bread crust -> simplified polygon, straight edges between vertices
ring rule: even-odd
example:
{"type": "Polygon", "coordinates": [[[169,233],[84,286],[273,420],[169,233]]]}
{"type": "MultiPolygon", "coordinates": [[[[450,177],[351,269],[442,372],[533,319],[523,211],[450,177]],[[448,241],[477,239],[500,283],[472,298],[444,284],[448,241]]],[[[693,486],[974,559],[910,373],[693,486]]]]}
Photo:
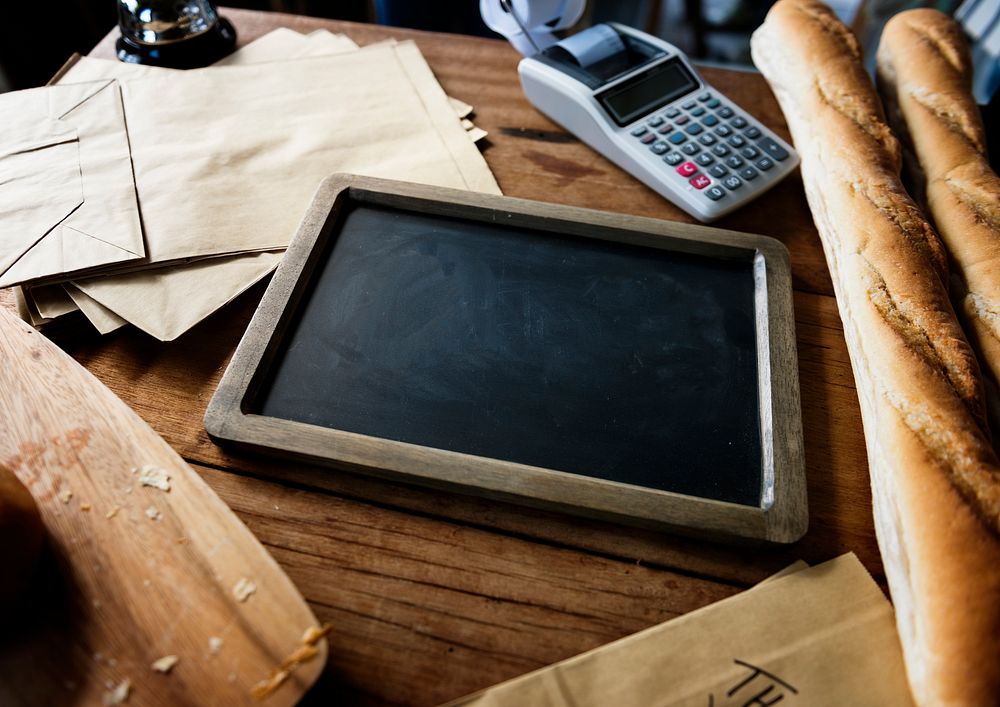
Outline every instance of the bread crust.
{"type": "Polygon", "coordinates": [[[831,271],[859,395],[871,475],[876,531],[894,603],[910,683],[917,702],[923,705],[992,705],[1000,698],[1000,465],[987,434],[979,368],[949,301],[943,244],[899,182],[901,151],[889,128],[852,36],[827,7],[814,0],[780,0],[750,41],[754,60],[776,94],[801,157],[803,183],[831,271]]]}
{"type": "Polygon", "coordinates": [[[893,128],[901,135],[907,152],[913,155],[906,163],[909,180],[921,186],[920,195],[947,248],[954,274],[951,283],[952,299],[986,376],[995,384],[1000,380],[1000,180],[987,161],[984,125],[971,91],[972,62],[960,28],[952,19],[934,9],[918,9],[897,14],[886,25],[877,54],[879,90],[889,108],[893,128]]]}

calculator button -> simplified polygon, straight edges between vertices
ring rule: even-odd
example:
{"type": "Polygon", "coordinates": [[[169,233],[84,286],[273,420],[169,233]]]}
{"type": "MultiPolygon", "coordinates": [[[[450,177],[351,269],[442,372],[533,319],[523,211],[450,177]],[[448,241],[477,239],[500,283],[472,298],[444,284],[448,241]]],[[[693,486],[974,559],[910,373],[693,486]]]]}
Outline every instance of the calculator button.
{"type": "Polygon", "coordinates": [[[706,109],[702,107],[698,107],[690,111],[690,115],[696,117],[700,117],[706,113],[706,109]]]}
{"type": "Polygon", "coordinates": [[[644,126],[638,126],[631,131],[631,135],[636,137],[640,137],[647,132],[647,128],[644,126]]]}
{"type": "Polygon", "coordinates": [[[676,108],[671,108],[665,112],[665,116],[671,119],[675,118],[681,114],[680,110],[676,108]]]}
{"type": "Polygon", "coordinates": [[[730,190],[734,190],[738,188],[742,185],[742,180],[738,177],[734,175],[731,175],[723,179],[722,183],[724,184],[726,188],[730,190]]]}
{"type": "Polygon", "coordinates": [[[709,92],[704,92],[698,96],[698,101],[703,102],[709,101],[712,97],[711,93],[709,92]]]}
{"type": "Polygon", "coordinates": [[[740,152],[742,156],[748,159],[756,159],[760,154],[759,150],[751,146],[748,146],[743,148],[740,152]]]}
{"type": "Polygon", "coordinates": [[[765,137],[757,142],[757,146],[763,150],[769,156],[775,160],[782,161],[788,158],[789,154],[786,150],[773,139],[765,137]]]}
{"type": "Polygon", "coordinates": [[[684,159],[681,153],[677,152],[670,152],[664,157],[664,161],[671,166],[675,166],[681,163],[684,159]]]}
{"type": "Polygon", "coordinates": [[[690,118],[686,115],[682,115],[677,117],[674,122],[678,125],[683,125],[689,122],[690,118]]]}
{"type": "Polygon", "coordinates": [[[685,128],[686,132],[691,135],[696,135],[701,133],[704,129],[700,124],[694,123],[685,128]]]}
{"type": "Polygon", "coordinates": [[[712,152],[716,155],[722,157],[729,155],[731,151],[726,145],[722,144],[718,144],[712,148],[712,152]]]}
{"type": "Polygon", "coordinates": [[[657,129],[657,132],[661,134],[667,134],[671,132],[674,128],[673,124],[667,123],[657,129]]]}
{"type": "Polygon", "coordinates": [[[676,168],[677,173],[684,177],[690,177],[698,172],[697,166],[693,162],[687,161],[689,162],[685,162],[676,168]]]}
{"type": "Polygon", "coordinates": [[[755,163],[758,169],[762,171],[766,171],[772,168],[774,164],[770,158],[766,157],[762,157],[755,163]]]}
{"type": "Polygon", "coordinates": [[[684,153],[688,155],[694,155],[700,152],[700,146],[693,142],[689,142],[681,148],[684,153]]]}
{"type": "Polygon", "coordinates": [[[714,158],[710,154],[706,153],[701,153],[696,157],[695,162],[701,166],[706,167],[714,163],[714,158]]]}
{"type": "Polygon", "coordinates": [[[656,140],[656,135],[652,133],[647,133],[640,138],[640,142],[648,145],[656,140]]]}
{"type": "Polygon", "coordinates": [[[709,133],[705,133],[698,138],[698,141],[702,144],[708,146],[715,144],[717,140],[713,134],[709,133]]]}
{"type": "Polygon", "coordinates": [[[656,116],[648,121],[648,125],[655,128],[659,126],[664,123],[664,119],[660,116],[656,116]]]}
{"type": "Polygon", "coordinates": [[[650,149],[654,154],[661,155],[668,151],[669,147],[666,142],[659,141],[650,146],[650,149]]]}
{"type": "Polygon", "coordinates": [[[733,110],[727,106],[722,106],[717,112],[718,116],[723,119],[727,119],[733,116],[734,114],[733,110]]]}
{"type": "Polygon", "coordinates": [[[681,105],[681,107],[686,110],[689,110],[695,107],[696,104],[695,101],[688,101],[681,105]]]}
{"type": "Polygon", "coordinates": [[[710,178],[703,174],[698,174],[689,180],[689,184],[696,189],[703,189],[708,186],[711,182],[710,178]]]}
{"type": "Polygon", "coordinates": [[[752,166],[748,166],[742,169],[741,169],[739,173],[742,178],[748,181],[754,180],[758,174],[756,170],[752,166]]]}
{"type": "Polygon", "coordinates": [[[677,132],[673,134],[668,138],[669,142],[676,145],[680,144],[686,141],[686,136],[681,132],[677,132]]]}
{"type": "Polygon", "coordinates": [[[761,136],[761,131],[753,126],[744,131],[744,135],[749,139],[755,139],[761,136]]]}
{"type": "Polygon", "coordinates": [[[719,120],[713,115],[708,115],[701,121],[704,126],[712,127],[719,124],[719,120]]]}
{"type": "Polygon", "coordinates": [[[720,125],[719,127],[715,128],[714,133],[720,137],[727,137],[732,135],[732,130],[728,126],[724,125],[720,125]]]}
{"type": "Polygon", "coordinates": [[[725,191],[720,187],[716,185],[710,187],[703,192],[707,197],[714,201],[718,200],[725,196],[725,191]]]}
{"type": "Polygon", "coordinates": [[[733,147],[738,148],[743,147],[746,143],[743,137],[737,135],[733,135],[726,141],[733,147]]]}
{"type": "Polygon", "coordinates": [[[726,159],[726,165],[734,169],[737,169],[741,167],[745,164],[743,160],[738,156],[732,155],[726,159]]]}
{"type": "Polygon", "coordinates": [[[706,103],[706,107],[713,109],[717,108],[721,103],[719,99],[713,98],[706,103]]]}
{"type": "Polygon", "coordinates": [[[742,129],[748,125],[747,121],[741,116],[736,116],[731,122],[730,120],[730,125],[734,128],[738,129],[742,129]]]}
{"type": "Polygon", "coordinates": [[[725,177],[729,173],[726,167],[720,164],[716,164],[711,167],[708,171],[712,176],[719,178],[725,177]]]}

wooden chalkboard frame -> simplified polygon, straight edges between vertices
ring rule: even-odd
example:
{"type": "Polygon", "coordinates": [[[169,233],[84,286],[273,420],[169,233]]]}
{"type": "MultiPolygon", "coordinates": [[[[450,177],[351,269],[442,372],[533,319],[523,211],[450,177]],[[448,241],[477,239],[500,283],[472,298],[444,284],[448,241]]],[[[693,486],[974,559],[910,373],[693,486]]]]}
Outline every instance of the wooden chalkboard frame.
{"type": "Polygon", "coordinates": [[[641,526],[708,537],[790,543],[804,535],[808,523],[802,430],[789,257],[785,246],[769,237],[511,198],[348,175],[333,175],[324,181],[267,290],[208,407],[204,422],[211,439],[243,448],[319,463],[337,468],[641,526]],[[602,240],[723,258],[752,257],[754,266],[758,378],[764,486],[758,508],[374,437],[256,414],[249,411],[301,303],[330,238],[336,238],[340,212],[351,202],[602,240]]]}

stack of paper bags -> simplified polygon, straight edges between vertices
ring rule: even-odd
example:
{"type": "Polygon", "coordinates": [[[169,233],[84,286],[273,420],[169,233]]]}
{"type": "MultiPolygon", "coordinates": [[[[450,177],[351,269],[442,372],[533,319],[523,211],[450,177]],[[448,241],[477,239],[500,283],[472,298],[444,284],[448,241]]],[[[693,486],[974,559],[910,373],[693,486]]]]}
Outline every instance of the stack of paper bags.
{"type": "Polygon", "coordinates": [[[0,96],[0,223],[0,287],[21,285],[23,316],[36,325],[78,309],[103,333],[131,323],[162,341],[174,339],[267,275],[276,266],[322,178],[339,171],[493,193],[501,193],[474,141],[485,135],[467,120],[471,107],[446,96],[414,43],[391,41],[359,49],[349,38],[320,31],[309,35],[278,29],[209,68],[182,72],[81,57],[53,86],[0,96]]]}

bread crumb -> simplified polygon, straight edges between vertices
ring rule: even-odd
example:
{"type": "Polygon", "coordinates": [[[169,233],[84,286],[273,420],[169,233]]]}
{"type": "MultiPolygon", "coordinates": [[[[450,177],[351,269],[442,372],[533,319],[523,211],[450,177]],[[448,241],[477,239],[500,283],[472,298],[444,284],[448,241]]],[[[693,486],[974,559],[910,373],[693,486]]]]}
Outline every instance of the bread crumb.
{"type": "Polygon", "coordinates": [[[161,516],[159,511],[154,506],[150,505],[149,507],[145,509],[145,515],[150,519],[154,521],[159,520],[161,516]]]}
{"type": "Polygon", "coordinates": [[[140,485],[156,488],[165,492],[170,492],[169,474],[163,469],[152,465],[144,465],[139,471],[139,481],[140,485]]]}
{"type": "Polygon", "coordinates": [[[245,602],[252,594],[256,592],[256,585],[250,580],[244,577],[239,580],[233,588],[233,596],[240,602],[245,602]]]}
{"type": "Polygon", "coordinates": [[[143,585],[145,588],[149,588],[151,585],[151,581],[148,579],[144,579],[143,581],[143,585]]]}
{"type": "Polygon", "coordinates": [[[331,623],[320,627],[310,627],[305,630],[301,640],[302,644],[290,655],[281,664],[270,677],[255,684],[251,689],[251,695],[258,700],[263,700],[275,692],[299,666],[314,659],[320,651],[314,646],[334,628],[331,623]]]}
{"type": "Polygon", "coordinates": [[[271,677],[265,680],[260,681],[251,688],[251,695],[258,700],[263,700],[272,694],[286,681],[290,674],[288,670],[279,669],[273,673],[271,677]]]}
{"type": "Polygon", "coordinates": [[[116,505],[104,515],[106,519],[111,519],[115,517],[121,509],[121,507],[116,505]]]}
{"type": "Polygon", "coordinates": [[[326,624],[322,627],[310,626],[305,630],[301,639],[301,643],[310,645],[314,645],[321,639],[331,632],[333,628],[332,624],[326,624]]]}
{"type": "Polygon", "coordinates": [[[73,494],[71,490],[65,490],[59,494],[60,501],[64,504],[68,504],[72,498],[73,494]]]}
{"type": "Polygon", "coordinates": [[[152,663],[152,669],[158,672],[166,674],[170,672],[174,666],[178,663],[179,659],[177,655],[168,655],[163,657],[162,657],[152,663]]]}
{"type": "Polygon", "coordinates": [[[227,677],[228,682],[232,683],[236,682],[237,678],[237,676],[235,672],[230,672],[228,676],[227,677]]]}
{"type": "Polygon", "coordinates": [[[131,684],[129,679],[125,679],[115,687],[104,694],[103,702],[106,707],[112,707],[116,705],[120,705],[127,701],[131,690],[131,684]]]}
{"type": "Polygon", "coordinates": [[[80,506],[80,510],[83,512],[88,512],[90,511],[92,507],[90,503],[81,503],[80,506]]]}
{"type": "Polygon", "coordinates": [[[220,651],[224,643],[223,639],[219,637],[211,636],[208,640],[208,646],[209,652],[213,655],[217,655],[220,651]]]}

